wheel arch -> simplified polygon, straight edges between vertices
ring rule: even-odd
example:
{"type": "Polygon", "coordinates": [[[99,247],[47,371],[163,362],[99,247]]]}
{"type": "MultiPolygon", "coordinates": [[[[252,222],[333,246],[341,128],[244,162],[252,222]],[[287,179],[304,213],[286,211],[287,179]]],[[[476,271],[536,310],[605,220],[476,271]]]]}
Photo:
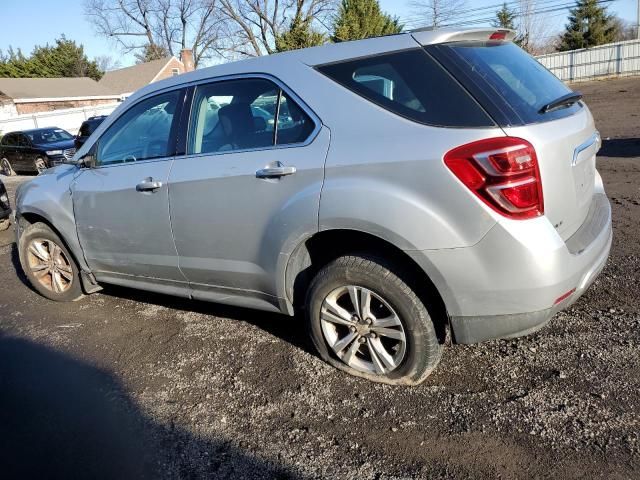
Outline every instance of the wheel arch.
{"type": "Polygon", "coordinates": [[[444,342],[449,324],[449,320],[445,303],[443,297],[428,273],[423,270],[413,258],[389,241],[370,233],[347,229],[332,229],[318,232],[302,241],[290,255],[286,266],[284,284],[286,301],[290,310],[296,311],[302,309],[305,303],[307,289],[315,274],[329,262],[343,255],[358,253],[376,256],[400,270],[405,280],[425,304],[434,321],[439,338],[444,342]]]}
{"type": "MultiPolygon", "coordinates": [[[[30,225],[37,223],[43,223],[55,233],[61,240],[73,258],[80,271],[80,278],[84,292],[88,294],[102,289],[97,284],[94,277],[86,266],[82,252],[77,252],[73,244],[61,230],[57,228],[51,220],[42,212],[30,210],[20,212],[16,219],[16,229],[18,229],[17,239],[19,238],[22,232],[30,225]]],[[[18,244],[18,249],[21,247],[18,244]]]]}

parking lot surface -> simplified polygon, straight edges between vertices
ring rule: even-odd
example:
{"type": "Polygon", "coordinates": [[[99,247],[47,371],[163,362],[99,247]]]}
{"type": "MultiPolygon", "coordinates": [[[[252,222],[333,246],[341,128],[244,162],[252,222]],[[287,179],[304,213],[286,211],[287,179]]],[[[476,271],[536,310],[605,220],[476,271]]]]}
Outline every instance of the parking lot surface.
{"type": "MultiPolygon", "coordinates": [[[[437,371],[421,386],[412,388],[379,385],[345,375],[322,362],[312,351],[300,319],[111,287],[71,304],[56,304],[39,296],[28,286],[20,270],[11,232],[0,233],[0,476],[7,478],[43,477],[52,478],[358,478],[362,479],[439,478],[640,478],[640,76],[573,86],[583,91],[605,141],[597,162],[613,207],[614,241],[610,261],[599,279],[573,308],[557,315],[545,329],[525,338],[466,346],[449,346],[437,371]]],[[[24,177],[6,180],[10,193],[24,177]]]]}

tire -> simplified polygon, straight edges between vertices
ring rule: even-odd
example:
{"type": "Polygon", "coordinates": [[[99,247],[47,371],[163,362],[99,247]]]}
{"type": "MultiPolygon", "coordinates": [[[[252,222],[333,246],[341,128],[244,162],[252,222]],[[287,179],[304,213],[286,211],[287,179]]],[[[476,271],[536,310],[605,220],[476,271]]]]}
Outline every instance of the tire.
{"type": "Polygon", "coordinates": [[[306,306],[307,324],[311,338],[322,359],[334,366],[353,375],[377,382],[398,385],[416,385],[425,380],[438,364],[442,355],[442,346],[439,341],[434,324],[424,304],[402,278],[402,274],[382,260],[362,254],[356,254],[337,258],[321,269],[312,281],[308,292],[306,306]],[[359,306],[354,308],[354,297],[359,306]],[[369,298],[369,309],[365,307],[369,298]]]}
{"type": "Polygon", "coordinates": [[[38,173],[39,174],[48,168],[46,163],[44,159],[41,157],[39,157],[35,159],[34,163],[34,167],[38,173]]]}
{"type": "Polygon", "coordinates": [[[15,176],[16,174],[14,170],[13,169],[11,164],[7,158],[4,158],[0,159],[0,174],[7,176],[15,176]]]}
{"type": "Polygon", "coordinates": [[[46,298],[60,302],[66,302],[78,300],[83,296],[78,266],[62,240],[50,227],[43,223],[35,223],[26,228],[20,238],[19,245],[19,255],[22,268],[34,289],[46,298]]]}

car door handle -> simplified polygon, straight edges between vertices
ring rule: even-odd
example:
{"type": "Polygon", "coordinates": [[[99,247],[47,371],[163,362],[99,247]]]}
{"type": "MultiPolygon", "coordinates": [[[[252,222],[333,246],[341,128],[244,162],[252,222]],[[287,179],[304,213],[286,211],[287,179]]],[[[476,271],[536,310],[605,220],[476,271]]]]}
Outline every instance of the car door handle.
{"type": "Polygon", "coordinates": [[[150,177],[136,185],[136,190],[139,192],[154,192],[161,188],[163,184],[159,181],[155,181],[150,177]]]}
{"type": "Polygon", "coordinates": [[[292,175],[296,173],[296,167],[292,166],[285,166],[279,162],[274,166],[266,167],[257,171],[256,172],[256,178],[276,178],[289,175],[292,175]]]}

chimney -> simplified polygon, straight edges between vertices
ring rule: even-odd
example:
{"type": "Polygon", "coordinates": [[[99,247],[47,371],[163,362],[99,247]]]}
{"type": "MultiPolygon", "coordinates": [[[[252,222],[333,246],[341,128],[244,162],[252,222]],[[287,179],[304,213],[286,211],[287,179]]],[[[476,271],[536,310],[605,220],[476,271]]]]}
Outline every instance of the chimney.
{"type": "Polygon", "coordinates": [[[183,49],[180,53],[180,59],[183,64],[185,72],[189,72],[195,69],[193,57],[193,53],[191,49],[183,49]]]}

